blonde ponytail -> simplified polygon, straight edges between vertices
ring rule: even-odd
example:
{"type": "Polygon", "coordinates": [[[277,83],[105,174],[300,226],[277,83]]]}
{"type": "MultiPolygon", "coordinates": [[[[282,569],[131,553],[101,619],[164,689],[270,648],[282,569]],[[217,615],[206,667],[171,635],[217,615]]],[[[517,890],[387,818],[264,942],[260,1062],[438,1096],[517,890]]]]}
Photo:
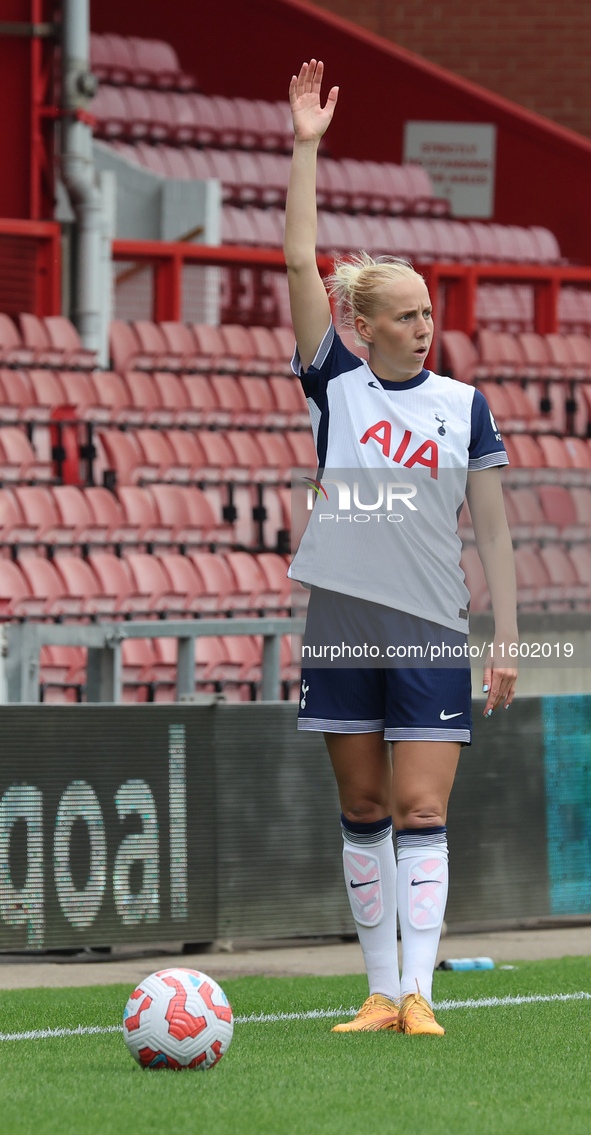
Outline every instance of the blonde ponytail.
{"type": "MultiPolygon", "coordinates": [[[[396,257],[381,257],[375,260],[367,252],[361,251],[353,256],[335,260],[333,273],[325,279],[329,293],[341,308],[344,324],[355,330],[354,323],[357,316],[362,316],[367,319],[373,318],[385,302],[381,293],[384,285],[396,282],[401,279],[423,279],[406,260],[396,257]]],[[[361,346],[365,343],[355,334],[356,340],[361,346]]]]}

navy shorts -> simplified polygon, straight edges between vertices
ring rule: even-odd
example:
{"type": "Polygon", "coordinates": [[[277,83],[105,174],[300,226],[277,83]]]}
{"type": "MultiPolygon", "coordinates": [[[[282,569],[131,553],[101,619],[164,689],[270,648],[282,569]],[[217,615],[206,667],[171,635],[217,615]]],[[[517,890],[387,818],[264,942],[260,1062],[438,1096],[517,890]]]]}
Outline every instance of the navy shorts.
{"type": "Polygon", "coordinates": [[[385,740],[450,741],[471,744],[471,670],[463,648],[468,636],[426,620],[374,603],[314,587],[311,592],[304,638],[298,721],[298,729],[342,733],[383,732],[385,740]],[[409,664],[396,656],[386,667],[378,663],[360,665],[354,657],[331,661],[325,645],[337,643],[341,646],[359,644],[377,645],[380,656],[391,645],[410,644],[449,649],[452,657],[436,666],[409,664]],[[459,657],[453,659],[453,647],[459,657]]]}

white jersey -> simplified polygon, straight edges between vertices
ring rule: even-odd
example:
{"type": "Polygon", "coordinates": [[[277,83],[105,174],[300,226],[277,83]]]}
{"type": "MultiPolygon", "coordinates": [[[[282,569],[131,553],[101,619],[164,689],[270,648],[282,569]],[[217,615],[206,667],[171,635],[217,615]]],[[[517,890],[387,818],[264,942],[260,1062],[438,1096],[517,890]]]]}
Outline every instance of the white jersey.
{"type": "Polygon", "coordinates": [[[308,401],[318,460],[314,509],[288,574],[301,582],[380,603],[467,633],[469,597],[460,565],[461,546],[456,525],[464,500],[467,472],[509,463],[502,439],[484,396],[475,388],[423,369],[420,374],[400,384],[377,378],[366,361],[349,352],[331,324],[308,371],[303,373],[297,350],[291,365],[301,381],[308,401]]]}

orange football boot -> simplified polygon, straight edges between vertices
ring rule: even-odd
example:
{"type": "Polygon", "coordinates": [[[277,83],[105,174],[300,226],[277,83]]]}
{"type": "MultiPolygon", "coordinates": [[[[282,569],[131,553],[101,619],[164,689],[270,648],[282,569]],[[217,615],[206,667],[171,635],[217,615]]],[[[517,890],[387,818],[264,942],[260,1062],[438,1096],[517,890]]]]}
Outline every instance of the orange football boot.
{"type": "Polygon", "coordinates": [[[338,1024],[330,1031],[342,1032],[388,1030],[397,1031],[398,1013],[397,1004],[386,996],[379,994],[373,994],[368,997],[353,1020],[348,1022],[338,1024]]]}
{"type": "Polygon", "coordinates": [[[435,1035],[440,1036],[445,1035],[445,1031],[436,1021],[431,1006],[421,995],[417,985],[417,993],[408,994],[401,999],[398,1010],[397,1031],[409,1035],[435,1035]]]}

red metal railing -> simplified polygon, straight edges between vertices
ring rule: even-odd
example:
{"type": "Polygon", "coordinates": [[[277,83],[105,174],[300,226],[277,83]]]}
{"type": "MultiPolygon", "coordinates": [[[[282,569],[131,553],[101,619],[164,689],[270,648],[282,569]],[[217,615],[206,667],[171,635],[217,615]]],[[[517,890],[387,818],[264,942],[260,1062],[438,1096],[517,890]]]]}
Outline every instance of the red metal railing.
{"type": "MultiPolygon", "coordinates": [[[[471,336],[476,328],[475,310],[478,285],[488,282],[530,284],[534,290],[535,330],[541,333],[555,332],[559,326],[558,305],[561,286],[566,284],[591,288],[591,267],[547,266],[504,264],[475,264],[430,263],[417,265],[417,270],[424,275],[433,301],[436,333],[428,361],[434,367],[438,358],[438,332],[444,329],[459,329],[471,336]]],[[[215,265],[233,268],[274,269],[280,271],[285,267],[283,253],[277,250],[257,249],[226,246],[216,248],[192,244],[118,240],[113,243],[113,256],[115,260],[154,266],[154,296],[153,319],[181,320],[182,302],[182,269],[185,264],[215,265]]],[[[318,256],[318,266],[324,276],[332,270],[332,261],[329,256],[318,256]]]]}

